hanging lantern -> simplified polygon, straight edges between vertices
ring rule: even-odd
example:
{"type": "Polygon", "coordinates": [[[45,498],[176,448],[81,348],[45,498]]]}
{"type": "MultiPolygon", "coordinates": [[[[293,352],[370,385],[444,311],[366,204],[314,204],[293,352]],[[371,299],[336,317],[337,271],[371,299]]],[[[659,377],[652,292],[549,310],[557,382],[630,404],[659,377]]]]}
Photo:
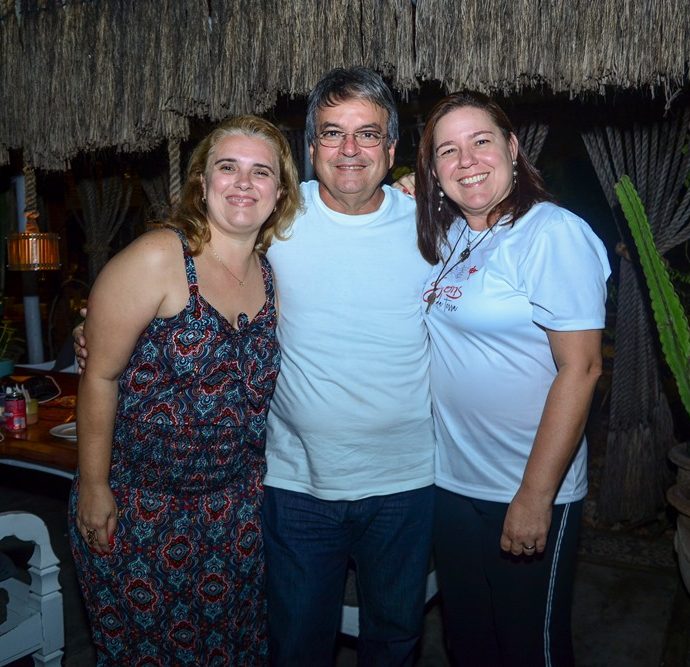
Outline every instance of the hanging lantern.
{"type": "Polygon", "coordinates": [[[26,216],[26,231],[8,234],[7,238],[8,252],[8,269],[22,271],[55,270],[60,269],[59,242],[59,235],[55,233],[40,232],[36,221],[39,214],[35,211],[27,211],[26,216]]]}

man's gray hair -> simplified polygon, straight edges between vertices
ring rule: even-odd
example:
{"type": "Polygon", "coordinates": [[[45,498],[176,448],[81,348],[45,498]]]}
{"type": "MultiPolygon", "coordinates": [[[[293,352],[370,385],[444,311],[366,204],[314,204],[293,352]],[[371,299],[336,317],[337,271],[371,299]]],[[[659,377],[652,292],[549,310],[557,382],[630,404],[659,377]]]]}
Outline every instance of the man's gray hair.
{"type": "Polygon", "coordinates": [[[398,140],[399,124],[397,107],[391,90],[379,74],[368,68],[359,66],[350,68],[334,68],[321,78],[309,95],[305,131],[308,143],[312,145],[316,142],[316,116],[319,109],[334,106],[341,102],[353,99],[364,100],[384,109],[388,115],[388,122],[386,143],[389,145],[398,140]]]}

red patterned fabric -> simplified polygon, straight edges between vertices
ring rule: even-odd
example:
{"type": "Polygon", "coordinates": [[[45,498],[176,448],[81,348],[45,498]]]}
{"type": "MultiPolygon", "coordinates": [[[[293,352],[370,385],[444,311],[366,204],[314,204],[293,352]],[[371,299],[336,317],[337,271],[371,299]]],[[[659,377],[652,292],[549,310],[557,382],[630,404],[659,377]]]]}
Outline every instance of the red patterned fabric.
{"type": "Polygon", "coordinates": [[[263,493],[265,420],[281,359],[275,335],[276,316],[272,275],[267,259],[261,258],[267,301],[252,322],[241,313],[237,330],[199,294],[194,263],[183,240],[190,299],[185,309],[175,317],[154,320],[140,337],[129,364],[120,379],[120,395],[114,435],[110,482],[120,513],[112,555],[101,557],[90,551],[74,525],[79,480],[77,474],[70,500],[70,533],[74,558],[91,623],[100,665],[211,665],[254,666],[266,663],[266,645],[263,550],[259,511],[263,493]]]}

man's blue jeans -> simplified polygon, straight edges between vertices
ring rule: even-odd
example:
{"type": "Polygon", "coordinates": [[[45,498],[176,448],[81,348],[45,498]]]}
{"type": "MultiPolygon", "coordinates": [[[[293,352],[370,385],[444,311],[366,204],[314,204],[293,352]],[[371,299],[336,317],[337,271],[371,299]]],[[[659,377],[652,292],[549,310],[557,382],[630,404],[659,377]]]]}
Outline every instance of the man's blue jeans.
{"type": "Polygon", "coordinates": [[[359,667],[412,665],[414,650],[422,629],[426,577],[429,563],[434,493],[432,486],[411,491],[350,501],[324,501],[307,494],[266,487],[263,508],[263,526],[266,563],[270,661],[277,667],[324,667],[332,665],[335,638],[339,627],[346,574],[350,558],[355,562],[360,616],[360,635],[358,641],[358,661],[359,667]]]}

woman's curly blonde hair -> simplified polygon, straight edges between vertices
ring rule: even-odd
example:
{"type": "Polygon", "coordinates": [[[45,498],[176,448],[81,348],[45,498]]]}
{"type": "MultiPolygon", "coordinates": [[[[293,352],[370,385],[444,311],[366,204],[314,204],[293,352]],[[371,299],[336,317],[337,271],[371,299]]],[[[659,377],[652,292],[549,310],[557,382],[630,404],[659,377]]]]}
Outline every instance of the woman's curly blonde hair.
{"type": "Polygon", "coordinates": [[[298,175],[288,142],[278,128],[265,119],[250,115],[228,118],[207,135],[195,148],[190,159],[179,203],[173,210],[168,225],[181,230],[187,238],[193,255],[199,254],[211,237],[202,182],[205,177],[209,159],[217,144],[226,137],[237,135],[262,138],[275,150],[279,165],[279,181],[280,195],[275,209],[261,227],[256,242],[256,251],[264,253],[274,238],[284,239],[295,216],[302,206],[298,175]]]}

